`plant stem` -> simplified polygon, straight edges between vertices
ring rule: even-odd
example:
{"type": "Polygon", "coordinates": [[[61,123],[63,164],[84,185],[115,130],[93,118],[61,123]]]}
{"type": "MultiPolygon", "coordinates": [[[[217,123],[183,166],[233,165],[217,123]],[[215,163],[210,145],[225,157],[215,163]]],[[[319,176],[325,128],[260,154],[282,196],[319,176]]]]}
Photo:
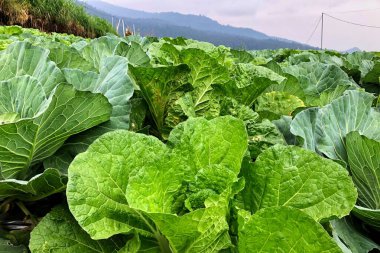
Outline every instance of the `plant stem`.
{"type": "Polygon", "coordinates": [[[38,222],[37,221],[33,215],[31,213],[21,201],[17,201],[16,203],[17,205],[22,211],[25,215],[29,217],[33,224],[33,226],[37,225],[38,222]]]}

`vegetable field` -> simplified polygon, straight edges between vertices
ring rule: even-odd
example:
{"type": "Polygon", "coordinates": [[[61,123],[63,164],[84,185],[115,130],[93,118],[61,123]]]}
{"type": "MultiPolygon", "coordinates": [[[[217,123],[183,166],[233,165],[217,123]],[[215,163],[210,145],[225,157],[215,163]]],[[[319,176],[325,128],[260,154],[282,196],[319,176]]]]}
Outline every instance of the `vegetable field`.
{"type": "Polygon", "coordinates": [[[329,51],[270,50],[248,52],[186,39],[128,37],[122,38],[111,35],[92,40],[61,34],[44,34],[36,30],[0,26],[0,252],[65,253],[85,253],[162,252],[166,253],[247,252],[342,252],[362,253],[379,251],[380,213],[380,54],[365,52],[346,54],[329,51]]]}

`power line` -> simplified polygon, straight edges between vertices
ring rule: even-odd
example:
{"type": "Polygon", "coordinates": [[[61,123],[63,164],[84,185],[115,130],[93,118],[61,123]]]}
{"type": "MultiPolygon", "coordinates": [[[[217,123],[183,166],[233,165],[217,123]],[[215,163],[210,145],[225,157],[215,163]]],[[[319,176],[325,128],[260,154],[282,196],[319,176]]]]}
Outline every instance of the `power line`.
{"type": "Polygon", "coordinates": [[[349,24],[363,27],[370,28],[380,29],[380,26],[375,26],[362,24],[346,20],[335,17],[330,15],[326,13],[322,13],[325,15],[331,18],[339,21],[342,22],[349,24]]]}
{"type": "Polygon", "coordinates": [[[306,42],[306,44],[308,44],[310,40],[311,40],[315,33],[320,23],[321,23],[322,18],[321,16],[318,20],[318,21],[313,31],[308,38],[306,42]]]}
{"type": "Polygon", "coordinates": [[[373,11],[380,10],[380,8],[376,8],[372,9],[362,9],[356,10],[340,11],[328,11],[331,13],[351,13],[364,12],[368,12],[373,11]]]}

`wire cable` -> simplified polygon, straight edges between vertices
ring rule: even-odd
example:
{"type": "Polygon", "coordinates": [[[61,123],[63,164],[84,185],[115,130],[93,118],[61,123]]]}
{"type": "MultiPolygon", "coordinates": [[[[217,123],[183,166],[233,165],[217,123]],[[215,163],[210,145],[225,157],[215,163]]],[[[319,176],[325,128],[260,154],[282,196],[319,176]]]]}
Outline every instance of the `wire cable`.
{"type": "Polygon", "coordinates": [[[380,29],[380,26],[367,25],[354,22],[338,18],[333,16],[326,13],[323,13],[324,15],[336,20],[349,24],[363,27],[370,28],[380,29]]]}
{"type": "Polygon", "coordinates": [[[375,8],[371,9],[362,9],[356,10],[340,11],[328,11],[331,13],[343,13],[341,14],[348,13],[352,13],[363,12],[367,12],[380,10],[380,8],[375,8]]]}
{"type": "Polygon", "coordinates": [[[306,43],[307,44],[308,44],[310,40],[311,40],[320,24],[322,20],[322,18],[321,16],[318,20],[318,21],[313,31],[310,35],[306,43]]]}
{"type": "Polygon", "coordinates": [[[318,20],[318,21],[313,31],[310,35],[306,42],[306,44],[308,44],[314,35],[322,20],[322,18],[321,16],[318,20]]]}

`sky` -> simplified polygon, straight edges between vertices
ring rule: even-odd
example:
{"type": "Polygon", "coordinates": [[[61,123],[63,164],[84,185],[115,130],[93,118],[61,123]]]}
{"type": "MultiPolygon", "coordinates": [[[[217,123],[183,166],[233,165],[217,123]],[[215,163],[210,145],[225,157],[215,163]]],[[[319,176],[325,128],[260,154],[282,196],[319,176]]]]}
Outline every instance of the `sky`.
{"type": "MultiPolygon", "coordinates": [[[[380,26],[380,0],[186,0],[103,0],[103,1],[133,9],[151,12],[161,12],[172,11],[186,14],[205,15],[221,23],[239,27],[248,27],[265,33],[269,35],[293,40],[304,43],[307,42],[323,12],[327,13],[335,17],[357,23],[373,26],[380,26]]],[[[323,44],[324,48],[339,50],[346,50],[354,47],[358,47],[363,50],[372,51],[380,51],[380,29],[360,27],[346,24],[325,16],[324,19],[324,37],[323,44]]],[[[320,46],[320,39],[321,31],[319,26],[314,35],[309,41],[309,45],[320,46]]]]}

